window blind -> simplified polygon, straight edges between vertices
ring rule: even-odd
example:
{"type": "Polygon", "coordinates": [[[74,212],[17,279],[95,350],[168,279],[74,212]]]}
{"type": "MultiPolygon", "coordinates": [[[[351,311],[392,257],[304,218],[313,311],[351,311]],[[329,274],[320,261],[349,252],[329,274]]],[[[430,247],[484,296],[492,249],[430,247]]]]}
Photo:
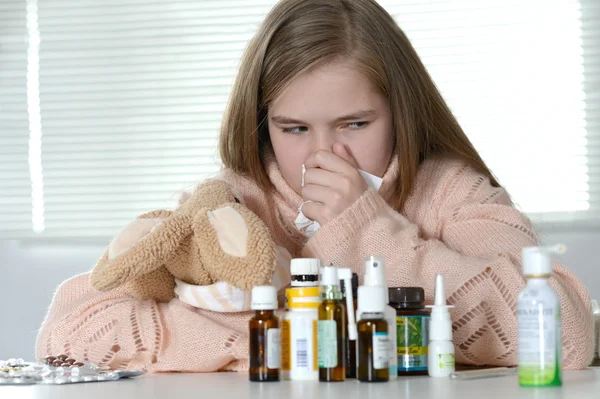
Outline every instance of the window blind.
{"type": "MultiPolygon", "coordinates": [[[[110,237],[140,212],[174,206],[180,191],[217,172],[220,166],[215,147],[221,118],[243,49],[275,1],[235,1],[81,0],[5,1],[0,6],[0,238],[55,237],[63,238],[110,237]]],[[[456,0],[436,1],[380,0],[410,38],[457,118],[479,151],[522,210],[541,221],[600,221],[600,50],[599,4],[593,0],[518,1],[514,0],[456,0]]]]}
{"type": "Polygon", "coordinates": [[[28,160],[28,149],[29,133],[27,87],[27,53],[28,43],[26,9],[23,2],[17,1],[0,2],[0,231],[7,232],[16,236],[28,235],[32,230],[31,218],[30,183],[28,160]]]}

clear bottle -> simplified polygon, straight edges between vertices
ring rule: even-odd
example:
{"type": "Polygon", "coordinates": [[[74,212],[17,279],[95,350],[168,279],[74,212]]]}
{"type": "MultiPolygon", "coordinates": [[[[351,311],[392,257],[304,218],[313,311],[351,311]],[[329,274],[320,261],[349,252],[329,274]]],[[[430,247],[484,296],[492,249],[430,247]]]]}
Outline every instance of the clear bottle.
{"type": "MultiPolygon", "coordinates": [[[[349,328],[346,340],[346,379],[357,378],[357,355],[356,351],[357,345],[356,339],[351,338],[350,326],[349,328]]],[[[358,292],[358,273],[352,273],[351,281],[352,291],[352,309],[349,309],[356,315],[357,310],[358,292]]],[[[346,286],[342,285],[342,293],[346,299],[345,287],[346,286]]],[[[349,306],[347,302],[345,306],[349,306]]]]}
{"type": "Polygon", "coordinates": [[[362,382],[387,382],[389,379],[389,346],[388,323],[385,319],[384,313],[386,304],[386,288],[379,286],[360,286],[358,290],[358,307],[361,314],[361,320],[357,323],[358,336],[357,340],[358,364],[358,379],[362,382]]]}
{"type": "Polygon", "coordinates": [[[280,377],[280,364],[281,360],[279,319],[275,314],[278,305],[277,300],[277,292],[274,286],[257,286],[252,289],[252,296],[251,309],[255,311],[255,315],[249,320],[249,380],[262,382],[273,381],[279,381],[280,377]]]}
{"type": "Polygon", "coordinates": [[[319,376],[320,381],[327,382],[344,381],[346,373],[346,330],[347,332],[346,309],[342,302],[343,297],[340,289],[339,282],[338,271],[336,267],[323,267],[321,270],[321,303],[319,307],[318,334],[317,338],[318,346],[319,376]]]}
{"type": "Polygon", "coordinates": [[[424,289],[421,287],[394,287],[389,289],[390,306],[396,309],[397,341],[398,365],[398,375],[427,375],[428,371],[427,364],[429,333],[430,312],[425,309],[424,300],[424,289]]]}
{"type": "Polygon", "coordinates": [[[527,279],[527,285],[518,298],[517,311],[518,341],[519,365],[518,363],[519,380],[520,386],[562,386],[561,373],[562,355],[560,301],[559,297],[548,281],[551,276],[553,267],[550,253],[564,253],[565,247],[561,245],[554,247],[530,247],[522,249],[523,273],[527,279]]]}
{"type": "Polygon", "coordinates": [[[283,314],[281,324],[281,369],[284,380],[310,380],[317,381],[319,377],[317,351],[317,334],[318,308],[320,304],[319,287],[295,287],[286,290],[286,299],[288,310],[283,314]]]}

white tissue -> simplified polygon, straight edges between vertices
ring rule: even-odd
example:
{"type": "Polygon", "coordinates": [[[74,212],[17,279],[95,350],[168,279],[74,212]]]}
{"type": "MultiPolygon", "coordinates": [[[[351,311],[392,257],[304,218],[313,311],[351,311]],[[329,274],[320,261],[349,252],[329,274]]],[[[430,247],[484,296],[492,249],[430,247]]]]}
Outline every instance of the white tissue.
{"type": "MultiPolygon", "coordinates": [[[[304,233],[304,235],[310,238],[317,232],[320,227],[319,223],[308,218],[303,214],[302,209],[303,205],[307,203],[313,201],[303,201],[301,205],[299,206],[298,211],[299,212],[295,222],[296,227],[304,233]]],[[[383,179],[367,172],[359,169],[359,172],[367,183],[368,186],[376,191],[378,191],[382,185],[383,179]]],[[[304,175],[306,171],[305,165],[303,163],[302,168],[302,187],[304,187],[304,175]]]]}

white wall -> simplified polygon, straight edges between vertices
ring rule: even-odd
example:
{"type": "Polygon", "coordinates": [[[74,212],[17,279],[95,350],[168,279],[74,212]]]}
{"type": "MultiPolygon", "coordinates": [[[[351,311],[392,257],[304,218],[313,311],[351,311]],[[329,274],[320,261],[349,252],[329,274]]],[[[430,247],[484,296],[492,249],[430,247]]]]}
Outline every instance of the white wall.
{"type": "MultiPolygon", "coordinates": [[[[68,246],[55,244],[27,246],[14,242],[0,241],[0,290],[3,304],[0,308],[0,359],[15,357],[33,359],[35,338],[54,291],[60,282],[74,275],[90,270],[104,250],[104,245],[68,246]]],[[[543,240],[547,244],[559,242],[566,244],[569,249],[562,262],[572,269],[585,283],[593,298],[600,298],[600,271],[598,257],[600,245],[600,231],[587,231],[557,232],[547,232],[541,236],[543,240]]]]}

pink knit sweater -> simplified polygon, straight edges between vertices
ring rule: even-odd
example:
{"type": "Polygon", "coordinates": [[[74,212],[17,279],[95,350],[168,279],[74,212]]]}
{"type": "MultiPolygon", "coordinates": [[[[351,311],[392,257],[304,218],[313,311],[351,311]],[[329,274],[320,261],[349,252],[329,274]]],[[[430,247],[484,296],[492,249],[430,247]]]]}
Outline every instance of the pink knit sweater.
{"type": "MultiPolygon", "coordinates": [[[[423,286],[428,303],[432,301],[435,273],[444,273],[449,303],[455,305],[452,315],[457,361],[467,364],[516,365],[517,359],[516,302],[524,283],[521,268],[520,249],[538,243],[529,220],[514,208],[504,189],[492,187],[488,179],[461,163],[449,160],[427,160],[420,168],[415,188],[402,213],[395,212],[388,204],[392,190],[391,183],[397,178],[398,162],[395,158],[391,163],[379,192],[368,190],[353,205],[307,240],[294,224],[301,198],[287,185],[274,161],[268,163],[267,170],[277,192],[269,196],[248,180],[225,170],[222,177],[241,191],[248,206],[261,217],[270,229],[276,244],[285,248],[295,257],[318,257],[326,263],[349,266],[362,277],[362,259],[368,255],[384,255],[387,261],[387,277],[390,286],[423,286]]],[[[118,368],[142,368],[152,371],[187,371],[246,370],[248,354],[247,326],[250,313],[218,313],[194,308],[176,299],[167,304],[135,300],[119,289],[108,293],[97,292],[90,286],[87,273],[64,282],[58,289],[38,337],[37,357],[61,353],[118,368]]],[[[583,368],[590,363],[593,351],[592,322],[590,299],[583,284],[565,267],[556,263],[551,283],[562,299],[564,365],[568,368],[583,368]]]]}

